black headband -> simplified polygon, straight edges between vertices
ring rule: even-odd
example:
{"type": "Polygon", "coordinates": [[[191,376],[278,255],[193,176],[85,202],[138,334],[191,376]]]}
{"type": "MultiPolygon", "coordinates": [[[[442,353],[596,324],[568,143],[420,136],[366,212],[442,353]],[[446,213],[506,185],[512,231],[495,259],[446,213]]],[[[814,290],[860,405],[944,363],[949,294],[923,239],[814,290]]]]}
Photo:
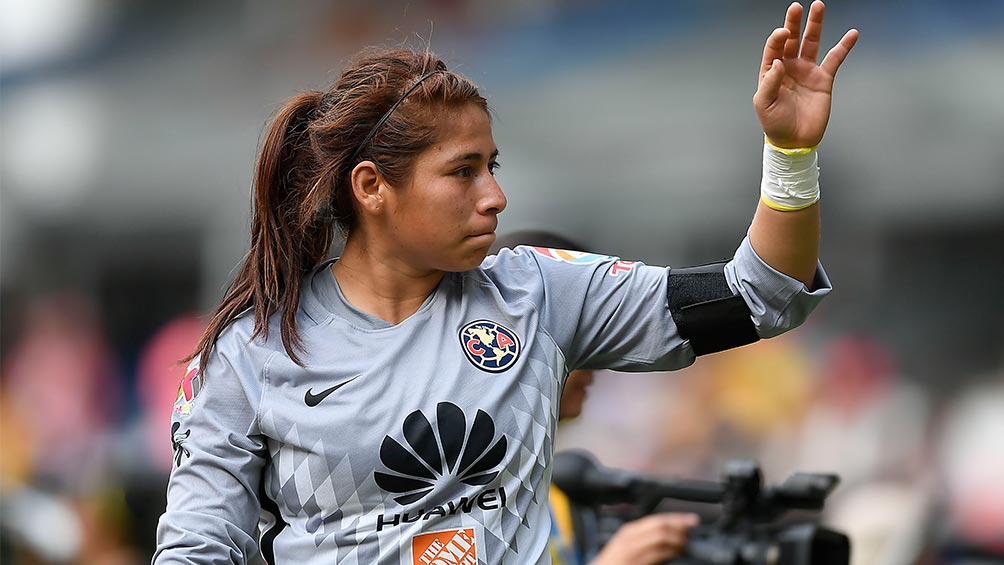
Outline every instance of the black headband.
{"type": "Polygon", "coordinates": [[[420,77],[390,108],[376,123],[364,138],[352,155],[349,163],[354,163],[364,148],[371,140],[379,129],[389,118],[398,106],[425,80],[433,75],[443,71],[440,68],[427,73],[420,77]]]}

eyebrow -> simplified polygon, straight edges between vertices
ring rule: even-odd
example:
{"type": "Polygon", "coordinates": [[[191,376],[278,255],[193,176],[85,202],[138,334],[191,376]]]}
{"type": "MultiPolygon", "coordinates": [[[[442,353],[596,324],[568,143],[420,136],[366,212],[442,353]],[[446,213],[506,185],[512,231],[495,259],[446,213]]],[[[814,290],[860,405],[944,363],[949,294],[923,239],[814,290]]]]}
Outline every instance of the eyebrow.
{"type": "MultiPolygon", "coordinates": [[[[451,164],[457,162],[475,160],[483,160],[483,154],[476,152],[472,153],[468,153],[455,157],[446,163],[451,164]]],[[[499,150],[497,148],[489,155],[489,159],[497,158],[499,154],[499,150]]]]}

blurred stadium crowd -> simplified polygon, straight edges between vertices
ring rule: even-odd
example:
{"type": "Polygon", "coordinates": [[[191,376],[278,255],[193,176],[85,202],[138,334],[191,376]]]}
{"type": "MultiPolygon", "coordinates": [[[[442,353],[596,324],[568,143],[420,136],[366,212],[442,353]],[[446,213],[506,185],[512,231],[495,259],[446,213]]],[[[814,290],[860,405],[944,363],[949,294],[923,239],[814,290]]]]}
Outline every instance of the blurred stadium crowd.
{"type": "MultiPolygon", "coordinates": [[[[262,124],[279,99],[333,78],[339,64],[364,44],[428,43],[484,87],[497,113],[495,132],[505,166],[499,177],[512,202],[499,231],[544,227],[585,241],[590,248],[656,264],[692,264],[728,256],[748,222],[753,199],[736,198],[759,168],[758,131],[748,106],[760,45],[786,3],[769,1],[455,0],[294,2],[226,1],[25,0],[0,7],[0,216],[2,271],[0,301],[0,563],[132,564],[149,561],[172,458],[168,419],[184,371],[177,361],[192,351],[210,309],[245,247],[251,163],[262,124]],[[737,156],[728,164],[700,149],[712,144],[737,156]]],[[[842,483],[827,505],[826,520],[852,537],[854,565],[988,563],[1004,559],[1004,265],[1004,105],[1004,5],[991,0],[903,2],[832,1],[831,42],[848,26],[861,28],[862,41],[846,67],[823,153],[824,261],[837,289],[805,327],[791,335],[711,357],[673,374],[599,374],[581,419],[562,426],[558,448],[587,448],[607,465],[692,478],[714,478],[730,458],[756,458],[772,483],[799,469],[841,474],[842,483]]]]}

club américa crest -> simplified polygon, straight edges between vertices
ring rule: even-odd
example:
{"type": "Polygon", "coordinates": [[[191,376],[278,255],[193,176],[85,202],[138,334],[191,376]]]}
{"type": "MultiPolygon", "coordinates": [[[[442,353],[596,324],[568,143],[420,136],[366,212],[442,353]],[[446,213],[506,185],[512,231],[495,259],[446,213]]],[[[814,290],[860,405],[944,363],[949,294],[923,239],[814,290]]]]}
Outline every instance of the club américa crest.
{"type": "Polygon", "coordinates": [[[466,325],[460,330],[459,335],[461,345],[466,356],[471,363],[483,371],[491,373],[499,373],[507,370],[516,362],[521,352],[521,343],[516,333],[512,330],[495,322],[488,320],[477,320],[466,325]]]}

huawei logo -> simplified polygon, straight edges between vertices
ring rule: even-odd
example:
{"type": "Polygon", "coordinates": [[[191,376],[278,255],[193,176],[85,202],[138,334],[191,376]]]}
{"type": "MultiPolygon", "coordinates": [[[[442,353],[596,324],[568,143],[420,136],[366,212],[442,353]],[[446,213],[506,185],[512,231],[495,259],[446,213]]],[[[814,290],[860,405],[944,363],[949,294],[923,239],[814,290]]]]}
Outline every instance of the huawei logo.
{"type": "Polygon", "coordinates": [[[390,436],[385,436],[380,449],[380,459],[389,472],[374,471],[376,484],[385,491],[396,494],[394,500],[403,506],[417,501],[429,494],[441,478],[448,475],[454,476],[459,482],[471,486],[482,486],[491,483],[500,473],[495,469],[504,459],[508,443],[504,434],[495,440],[495,425],[491,417],[481,409],[477,411],[473,424],[468,433],[465,414],[456,404],[441,401],[437,406],[435,428],[422,411],[418,410],[408,415],[404,422],[403,433],[406,446],[390,436]]]}

